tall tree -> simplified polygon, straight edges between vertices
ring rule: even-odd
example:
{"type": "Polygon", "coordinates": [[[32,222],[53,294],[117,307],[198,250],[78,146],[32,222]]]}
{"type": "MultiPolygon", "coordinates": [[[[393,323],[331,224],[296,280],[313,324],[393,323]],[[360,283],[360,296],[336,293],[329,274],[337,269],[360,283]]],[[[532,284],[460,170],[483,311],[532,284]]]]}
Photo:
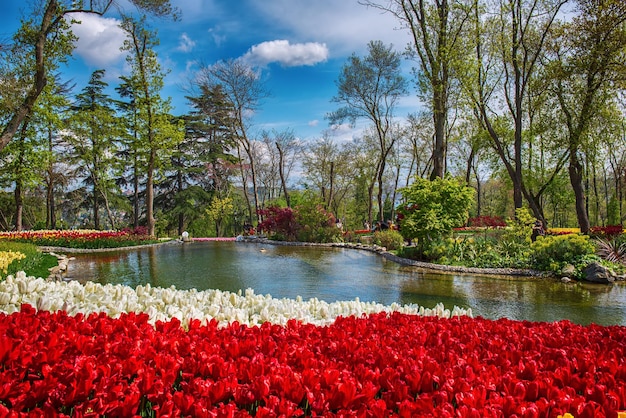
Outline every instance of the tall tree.
{"type": "Polygon", "coordinates": [[[541,217],[541,210],[528,192],[523,175],[523,154],[525,143],[525,131],[529,120],[525,104],[528,99],[530,85],[536,75],[538,67],[554,22],[562,7],[568,0],[501,0],[495,4],[496,9],[491,11],[491,17],[485,19],[484,6],[477,0],[473,4],[474,15],[473,22],[474,28],[466,39],[469,43],[466,49],[474,51],[473,58],[468,58],[468,70],[463,80],[463,84],[474,107],[474,111],[492,141],[492,145],[507,171],[513,185],[513,198],[515,208],[521,208],[525,197],[536,217],[541,217]]]}
{"type": "Polygon", "coordinates": [[[120,122],[125,130],[120,137],[121,147],[118,153],[119,160],[124,163],[122,168],[125,174],[118,179],[118,184],[122,187],[128,187],[129,183],[132,188],[132,195],[130,198],[132,205],[132,222],[133,228],[138,228],[141,215],[141,193],[140,186],[144,171],[143,162],[140,156],[140,150],[139,133],[140,129],[139,116],[139,111],[133,85],[133,81],[131,77],[121,76],[119,80],[123,81],[115,88],[122,100],[117,102],[120,113],[120,122]]]}
{"type": "Polygon", "coordinates": [[[260,105],[262,100],[269,95],[258,73],[249,66],[240,60],[228,60],[219,62],[203,69],[203,77],[200,83],[209,86],[221,85],[222,90],[228,98],[229,102],[233,105],[234,135],[238,145],[238,152],[243,151],[247,159],[246,164],[241,164],[242,185],[248,208],[249,219],[258,219],[259,201],[254,142],[250,134],[250,118],[260,105]],[[245,166],[248,167],[252,185],[253,200],[251,203],[248,191],[248,183],[245,166]]]}
{"type": "MultiPolygon", "coordinates": [[[[32,111],[37,100],[42,93],[47,83],[51,73],[58,64],[66,60],[73,50],[73,42],[74,38],[68,22],[72,15],[79,12],[103,15],[113,6],[117,6],[118,2],[111,0],[86,1],[60,0],[44,0],[33,9],[33,15],[24,22],[21,29],[25,35],[15,40],[32,60],[31,65],[19,69],[17,77],[26,84],[21,93],[3,127],[0,136],[0,150],[8,144],[20,128],[22,123],[32,111]]],[[[145,11],[158,16],[178,16],[178,11],[170,5],[170,0],[130,0],[132,4],[145,11]]]]}
{"type": "Polygon", "coordinates": [[[30,118],[34,117],[34,112],[29,119],[28,117],[22,124],[17,137],[11,144],[3,149],[0,153],[0,163],[2,168],[0,171],[0,185],[7,187],[13,186],[15,210],[13,220],[14,229],[20,232],[23,228],[24,198],[25,191],[32,188],[40,183],[42,179],[41,176],[46,159],[46,154],[45,145],[41,137],[37,135],[30,118]]]}
{"type": "Polygon", "coordinates": [[[183,233],[184,227],[202,216],[212,199],[229,197],[230,189],[230,178],[232,169],[236,162],[235,157],[230,153],[235,145],[232,133],[232,107],[219,85],[211,89],[201,86],[198,96],[187,96],[193,111],[184,117],[186,130],[184,140],[179,144],[172,158],[172,169],[161,186],[168,188],[172,197],[170,201],[171,214],[175,216],[179,235],[183,233]]]}
{"type": "Polygon", "coordinates": [[[108,84],[102,80],[106,70],[96,70],[92,74],[86,87],[77,95],[74,103],[71,107],[71,116],[69,120],[69,132],[65,137],[67,142],[71,145],[74,161],[84,179],[85,184],[91,186],[91,196],[90,200],[94,229],[101,229],[100,208],[103,203],[112,229],[116,228],[114,217],[112,216],[110,204],[110,193],[113,186],[113,172],[117,143],[121,132],[113,104],[113,100],[104,92],[108,84]]]}
{"type": "Polygon", "coordinates": [[[275,134],[274,142],[279,154],[279,174],[284,197],[288,207],[291,207],[290,198],[287,185],[288,179],[291,172],[294,167],[297,160],[301,153],[301,147],[294,134],[290,129],[285,131],[277,132],[275,134]]]}
{"type": "Polygon", "coordinates": [[[583,148],[590,138],[591,129],[594,119],[611,104],[618,90],[624,88],[626,81],[626,3],[620,0],[577,0],[576,8],[577,14],[571,21],[563,23],[558,32],[559,36],[552,45],[552,88],[567,134],[567,148],[569,159],[568,171],[575,198],[576,215],[581,232],[588,233],[590,226],[584,185],[585,171],[583,148]]]}
{"type": "Polygon", "coordinates": [[[124,43],[123,49],[130,52],[127,58],[128,62],[131,67],[131,85],[134,91],[134,96],[138,110],[138,119],[140,127],[139,136],[139,148],[146,161],[146,194],[145,201],[148,232],[150,236],[155,236],[154,197],[155,175],[157,170],[170,160],[169,156],[179,142],[183,139],[184,133],[181,125],[174,124],[169,114],[171,108],[169,100],[163,100],[160,95],[163,85],[164,74],[158,62],[156,54],[152,48],[158,44],[156,33],[146,28],[144,19],[138,21],[131,18],[125,18],[121,26],[127,35],[127,39],[124,43]]]}
{"type": "Polygon", "coordinates": [[[332,101],[345,105],[329,114],[328,118],[331,124],[338,124],[347,120],[353,124],[359,119],[364,118],[370,121],[373,125],[379,148],[379,153],[376,163],[377,170],[379,219],[383,221],[383,179],[387,158],[395,142],[396,136],[390,135],[391,131],[395,108],[400,98],[407,94],[406,81],[401,74],[401,55],[393,50],[393,45],[386,46],[380,41],[371,41],[368,45],[368,55],[362,59],[354,54],[348,59],[348,63],[343,66],[337,82],[338,92],[332,101]]]}
{"type": "Polygon", "coordinates": [[[68,164],[63,157],[64,151],[61,132],[64,127],[63,116],[70,105],[69,94],[72,87],[66,83],[61,83],[56,76],[53,83],[48,83],[39,103],[40,113],[39,119],[40,129],[46,141],[47,159],[45,171],[46,203],[46,228],[51,229],[57,229],[57,207],[55,194],[68,184],[70,178],[68,164]]]}
{"type": "Polygon", "coordinates": [[[446,169],[447,138],[450,89],[453,83],[454,67],[458,65],[460,55],[461,41],[469,15],[470,8],[460,0],[389,0],[385,6],[371,0],[360,0],[362,4],[379,8],[392,13],[410,32],[413,41],[408,50],[410,56],[416,56],[419,67],[416,71],[418,91],[427,102],[432,115],[434,130],[434,144],[432,156],[433,169],[430,178],[443,177],[446,169]]]}

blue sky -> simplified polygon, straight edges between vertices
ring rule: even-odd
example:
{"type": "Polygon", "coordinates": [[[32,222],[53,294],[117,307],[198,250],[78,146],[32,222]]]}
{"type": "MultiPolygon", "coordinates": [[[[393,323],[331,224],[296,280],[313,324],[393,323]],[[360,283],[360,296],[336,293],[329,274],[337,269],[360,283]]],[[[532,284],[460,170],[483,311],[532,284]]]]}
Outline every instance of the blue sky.
{"type": "MultiPolygon", "coordinates": [[[[369,40],[381,40],[402,52],[410,39],[406,31],[398,29],[400,23],[392,16],[361,5],[355,0],[173,0],[182,13],[182,19],[176,22],[165,20],[150,20],[151,28],[157,30],[160,44],[156,49],[163,69],[169,71],[163,96],[172,98],[175,114],[186,114],[189,110],[185,97],[188,93],[185,89],[201,66],[210,65],[220,60],[244,57],[249,63],[259,66],[270,94],[253,118],[253,130],[274,129],[281,131],[289,128],[301,139],[319,138],[329,127],[325,115],[338,107],[330,101],[337,91],[336,82],[341,68],[352,53],[364,56],[369,40]]],[[[66,67],[62,67],[62,78],[76,82],[75,94],[83,88],[94,70],[104,68],[107,72],[107,81],[112,87],[118,84],[117,77],[128,73],[123,53],[118,49],[126,37],[117,26],[119,22],[117,12],[113,10],[103,18],[94,15],[76,16],[83,22],[73,28],[79,37],[73,57],[66,67]]],[[[22,10],[29,13],[32,1],[0,0],[0,40],[8,40],[18,27],[22,10]]],[[[413,91],[403,100],[396,113],[399,118],[417,110],[419,103],[413,91]]],[[[359,134],[360,128],[351,129],[344,127],[336,132],[337,137],[348,139],[359,134]]],[[[412,63],[405,62],[407,78],[412,63]]]]}

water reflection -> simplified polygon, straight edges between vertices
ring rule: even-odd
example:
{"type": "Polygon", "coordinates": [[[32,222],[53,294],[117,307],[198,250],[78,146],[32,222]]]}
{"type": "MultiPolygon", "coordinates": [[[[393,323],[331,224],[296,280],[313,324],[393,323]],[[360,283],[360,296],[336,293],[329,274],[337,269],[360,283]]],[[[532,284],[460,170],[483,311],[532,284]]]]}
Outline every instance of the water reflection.
{"type": "Polygon", "coordinates": [[[626,285],[564,284],[556,280],[525,278],[439,274],[409,267],[401,266],[369,252],[332,248],[279,246],[226,242],[206,242],[181,245],[169,245],[137,250],[75,255],[76,259],[70,266],[69,274],[78,280],[91,280],[102,283],[120,283],[132,286],[149,283],[153,286],[204,289],[214,288],[236,292],[240,289],[253,288],[257,294],[269,294],[277,298],[319,298],[327,301],[359,299],[387,304],[396,302],[402,304],[415,303],[429,308],[441,302],[448,308],[456,306],[473,308],[474,314],[493,319],[503,317],[522,320],[549,321],[565,319],[584,324],[592,323],[626,325],[626,285]]]}

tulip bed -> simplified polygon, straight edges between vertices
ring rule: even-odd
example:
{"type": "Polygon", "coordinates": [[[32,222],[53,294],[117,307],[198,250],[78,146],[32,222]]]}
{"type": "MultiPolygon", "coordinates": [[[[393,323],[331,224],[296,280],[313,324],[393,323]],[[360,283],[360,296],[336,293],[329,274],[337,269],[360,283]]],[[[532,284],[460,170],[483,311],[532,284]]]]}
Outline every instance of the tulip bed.
{"type": "MultiPolygon", "coordinates": [[[[147,313],[121,313],[115,318],[104,312],[69,314],[65,311],[38,310],[24,303],[17,312],[0,314],[0,417],[35,416],[111,417],[144,416],[243,417],[312,416],[339,417],[553,417],[619,417],[626,406],[626,326],[579,326],[567,321],[539,323],[501,319],[496,321],[466,316],[446,318],[386,312],[340,317],[323,326],[291,320],[282,325],[267,322],[253,326],[232,322],[191,319],[184,325],[178,318],[153,322],[147,313]]],[[[22,279],[17,291],[25,294],[40,286],[22,279]]]]}
{"type": "Polygon", "coordinates": [[[24,231],[16,232],[12,231],[6,232],[0,232],[0,240],[4,240],[29,243],[41,246],[51,246],[73,248],[87,248],[91,249],[100,248],[111,248],[157,242],[147,235],[143,228],[139,228],[135,230],[126,229],[119,231],[77,230],[46,230],[24,231]]]}

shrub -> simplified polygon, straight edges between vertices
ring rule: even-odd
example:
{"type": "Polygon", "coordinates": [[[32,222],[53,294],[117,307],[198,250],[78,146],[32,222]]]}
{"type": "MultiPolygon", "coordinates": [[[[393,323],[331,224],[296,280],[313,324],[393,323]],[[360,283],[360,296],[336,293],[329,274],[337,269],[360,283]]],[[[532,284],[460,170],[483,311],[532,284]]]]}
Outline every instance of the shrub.
{"type": "Polygon", "coordinates": [[[380,246],[384,247],[388,250],[400,250],[404,243],[404,239],[398,231],[393,230],[376,231],[373,236],[373,243],[380,246]]]}
{"type": "Polygon", "coordinates": [[[300,204],[293,209],[287,208],[271,207],[258,212],[265,218],[258,226],[259,230],[267,233],[269,238],[276,240],[310,242],[335,242],[341,240],[341,230],[336,227],[333,215],[328,212],[320,205],[313,202],[300,204]]]}
{"type": "Polygon", "coordinates": [[[425,252],[440,239],[450,233],[454,227],[459,227],[465,224],[468,218],[469,208],[472,204],[475,191],[463,182],[448,177],[431,180],[417,178],[413,184],[408,187],[400,189],[406,204],[398,209],[400,224],[400,232],[406,240],[418,239],[419,249],[425,252]]]}
{"type": "Polygon", "coordinates": [[[296,240],[297,233],[300,228],[296,220],[294,211],[290,208],[281,208],[273,206],[259,211],[264,220],[258,225],[257,229],[268,234],[269,237],[277,240],[292,241],[296,240]]]}
{"type": "Polygon", "coordinates": [[[607,261],[613,263],[619,264],[626,265],[626,239],[621,239],[623,240],[615,238],[611,239],[599,239],[595,240],[596,246],[596,252],[598,256],[607,261]]]}
{"type": "Polygon", "coordinates": [[[531,260],[535,268],[546,271],[551,271],[556,272],[560,271],[565,264],[571,264],[578,267],[589,260],[589,256],[595,255],[595,248],[587,235],[575,234],[569,234],[567,235],[539,237],[535,242],[531,244],[531,260]]]}

